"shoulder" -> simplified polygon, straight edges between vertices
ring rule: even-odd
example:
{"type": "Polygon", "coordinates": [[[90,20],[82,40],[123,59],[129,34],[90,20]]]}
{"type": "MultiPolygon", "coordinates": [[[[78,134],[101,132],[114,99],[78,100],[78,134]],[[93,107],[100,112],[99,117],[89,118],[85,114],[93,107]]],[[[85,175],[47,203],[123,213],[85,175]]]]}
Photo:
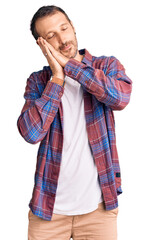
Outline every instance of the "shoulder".
{"type": "Polygon", "coordinates": [[[98,68],[103,70],[107,70],[108,68],[112,68],[110,69],[114,68],[114,69],[118,68],[123,67],[123,66],[118,59],[114,56],[109,56],[101,55],[103,56],[95,57],[97,56],[92,56],[93,62],[93,66],[96,68],[98,68]]]}
{"type": "Polygon", "coordinates": [[[92,61],[95,63],[107,64],[107,65],[112,63],[112,62],[116,63],[114,62],[120,61],[114,56],[107,56],[104,55],[100,56],[96,57],[98,56],[92,56],[92,61]]]}

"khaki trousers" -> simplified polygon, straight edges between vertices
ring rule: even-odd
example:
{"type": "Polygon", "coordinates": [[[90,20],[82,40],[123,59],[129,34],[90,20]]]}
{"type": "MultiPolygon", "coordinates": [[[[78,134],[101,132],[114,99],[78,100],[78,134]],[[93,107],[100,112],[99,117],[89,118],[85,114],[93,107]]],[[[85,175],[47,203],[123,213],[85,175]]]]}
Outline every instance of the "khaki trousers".
{"type": "Polygon", "coordinates": [[[29,208],[28,218],[29,222],[28,227],[28,240],[70,240],[71,238],[74,240],[117,240],[117,222],[118,208],[112,210],[106,211],[104,207],[104,203],[99,203],[98,208],[94,211],[86,214],[69,216],[57,214],[53,214],[51,221],[44,220],[33,214],[29,208]]]}

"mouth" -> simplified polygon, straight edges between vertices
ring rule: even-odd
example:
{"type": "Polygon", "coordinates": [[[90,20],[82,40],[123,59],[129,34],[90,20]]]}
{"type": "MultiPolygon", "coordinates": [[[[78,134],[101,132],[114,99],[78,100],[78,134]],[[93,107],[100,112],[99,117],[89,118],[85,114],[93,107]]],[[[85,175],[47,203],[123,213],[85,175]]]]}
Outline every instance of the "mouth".
{"type": "Polygon", "coordinates": [[[68,51],[71,47],[71,45],[69,45],[65,47],[61,50],[64,51],[68,51]]]}

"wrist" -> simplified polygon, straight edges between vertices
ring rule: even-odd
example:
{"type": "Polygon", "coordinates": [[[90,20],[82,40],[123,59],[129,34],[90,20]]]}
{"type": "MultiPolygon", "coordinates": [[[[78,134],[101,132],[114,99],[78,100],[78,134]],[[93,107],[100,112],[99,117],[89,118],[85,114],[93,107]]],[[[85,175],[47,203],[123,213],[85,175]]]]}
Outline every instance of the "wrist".
{"type": "Polygon", "coordinates": [[[63,75],[61,74],[53,74],[52,77],[57,78],[64,80],[64,73],[63,75]]]}
{"type": "Polygon", "coordinates": [[[59,85],[64,87],[65,83],[65,79],[64,78],[60,78],[55,76],[52,76],[51,82],[53,82],[57,84],[59,84],[59,85]]]}

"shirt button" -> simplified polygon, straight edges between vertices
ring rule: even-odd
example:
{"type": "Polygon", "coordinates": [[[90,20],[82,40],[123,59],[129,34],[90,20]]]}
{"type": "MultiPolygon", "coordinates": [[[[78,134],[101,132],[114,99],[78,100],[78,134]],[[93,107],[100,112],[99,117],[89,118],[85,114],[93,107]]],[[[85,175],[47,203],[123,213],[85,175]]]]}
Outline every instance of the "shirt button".
{"type": "Polygon", "coordinates": [[[84,82],[87,84],[87,81],[84,82]]]}
{"type": "Polygon", "coordinates": [[[73,73],[70,71],[67,73],[70,75],[73,73]]]}

